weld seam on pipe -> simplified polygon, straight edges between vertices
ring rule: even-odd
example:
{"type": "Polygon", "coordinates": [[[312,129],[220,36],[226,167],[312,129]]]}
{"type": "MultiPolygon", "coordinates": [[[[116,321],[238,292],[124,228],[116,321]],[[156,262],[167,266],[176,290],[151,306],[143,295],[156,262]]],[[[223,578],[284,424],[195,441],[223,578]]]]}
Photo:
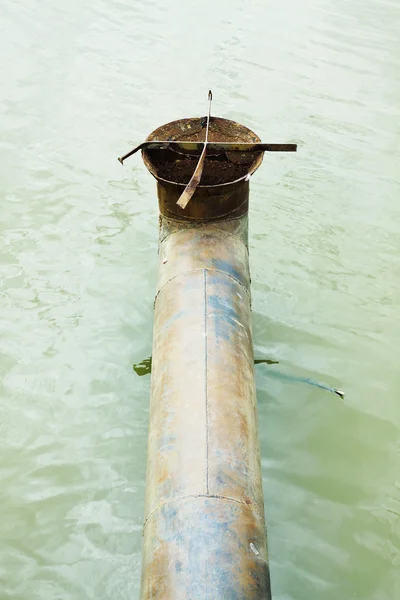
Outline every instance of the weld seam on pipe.
{"type": "MultiPolygon", "coordinates": [[[[186,216],[184,220],[177,218],[175,218],[169,214],[163,215],[161,217],[162,220],[167,220],[179,224],[189,224],[192,226],[204,225],[207,226],[211,224],[216,224],[216,225],[220,222],[224,223],[241,219],[245,215],[239,215],[228,218],[221,218],[199,219],[194,217],[186,216]]],[[[234,214],[235,210],[230,213],[228,213],[228,217],[234,214]]],[[[243,207],[243,204],[239,205],[243,207]]]]}
{"type": "Polygon", "coordinates": [[[245,507],[251,511],[255,515],[265,523],[265,516],[257,512],[254,508],[252,503],[248,503],[238,499],[231,497],[213,494],[191,494],[183,496],[172,498],[167,501],[161,503],[150,512],[147,516],[144,522],[143,527],[143,532],[147,524],[154,514],[160,510],[164,507],[175,502],[180,502],[191,499],[201,499],[205,498],[210,499],[223,500],[236,503],[245,507]]]}
{"type": "Polygon", "coordinates": [[[169,279],[160,287],[155,296],[154,305],[155,305],[159,295],[166,286],[177,278],[182,276],[186,276],[187,274],[192,273],[203,271],[207,271],[211,273],[219,273],[228,277],[240,285],[245,291],[251,300],[251,293],[249,289],[238,279],[233,276],[227,272],[219,269],[211,269],[197,268],[178,273],[169,279]]]}
{"type": "MultiPolygon", "coordinates": [[[[186,225],[181,221],[172,219],[168,217],[162,217],[163,222],[167,222],[170,221],[179,225],[184,225],[184,229],[191,229],[195,228],[208,227],[212,225],[218,226],[219,222],[214,220],[205,222],[201,221],[197,221],[186,225]]],[[[229,237],[238,239],[243,242],[241,234],[233,232],[230,232],[225,229],[219,229],[219,231],[223,231],[225,233],[227,238],[229,237]]],[[[181,230],[172,231],[160,239],[161,244],[181,230]]],[[[238,220],[243,219],[243,215],[242,215],[230,220],[238,220]]],[[[223,219],[220,223],[226,223],[230,221],[223,219]]],[[[248,245],[249,244],[245,243],[246,247],[248,251],[248,245]]]]}
{"type": "Polygon", "coordinates": [[[169,220],[181,223],[185,222],[193,224],[203,224],[217,223],[219,220],[224,222],[239,219],[243,216],[242,214],[235,216],[235,214],[248,202],[248,198],[239,205],[231,211],[224,213],[220,214],[216,217],[211,218],[207,219],[198,219],[198,217],[192,217],[189,215],[185,215],[185,220],[179,219],[173,219],[169,214],[165,215],[169,220]]]}
{"type": "Polygon", "coordinates": [[[207,269],[203,269],[204,279],[204,366],[205,370],[204,377],[205,406],[206,428],[206,494],[209,495],[209,427],[208,404],[208,373],[207,340],[207,269]]]}

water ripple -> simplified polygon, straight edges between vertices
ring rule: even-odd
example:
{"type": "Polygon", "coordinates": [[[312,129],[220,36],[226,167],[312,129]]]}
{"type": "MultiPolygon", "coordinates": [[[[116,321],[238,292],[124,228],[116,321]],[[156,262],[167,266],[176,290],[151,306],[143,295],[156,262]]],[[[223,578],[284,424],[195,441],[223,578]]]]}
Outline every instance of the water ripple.
{"type": "Polygon", "coordinates": [[[298,156],[268,156],[252,181],[250,254],[252,267],[255,353],[278,361],[283,373],[324,381],[347,391],[344,402],[314,387],[268,376],[268,364],[257,368],[260,435],[274,598],[334,600],[353,597],[388,600],[399,597],[398,574],[400,551],[398,540],[400,511],[398,377],[400,275],[399,266],[399,71],[397,67],[399,2],[313,0],[301,6],[291,0],[273,4],[259,0],[216,4],[175,2],[130,3],[125,0],[62,4],[16,1],[3,12],[2,55],[14,57],[0,64],[4,92],[0,100],[1,141],[0,286],[1,316],[0,354],[1,556],[0,585],[4,598],[39,600],[70,599],[122,600],[138,597],[150,379],[134,375],[131,365],[150,355],[157,262],[157,211],[155,186],[137,157],[122,168],[115,158],[164,121],[205,112],[205,90],[213,87],[215,112],[253,127],[266,141],[297,141],[298,156]]]}

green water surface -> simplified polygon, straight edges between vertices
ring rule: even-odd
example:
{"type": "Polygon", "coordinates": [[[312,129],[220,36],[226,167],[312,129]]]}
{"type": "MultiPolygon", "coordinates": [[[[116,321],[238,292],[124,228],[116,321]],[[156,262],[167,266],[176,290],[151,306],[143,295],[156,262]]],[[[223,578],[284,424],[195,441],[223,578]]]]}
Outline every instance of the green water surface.
{"type": "Polygon", "coordinates": [[[400,5],[398,0],[281,0],[161,1],[94,0],[62,2],[18,0],[1,4],[0,113],[0,600],[134,600],[139,591],[150,377],[138,377],[131,367],[151,354],[158,229],[155,183],[136,155],[123,168],[115,159],[159,125],[177,118],[206,114],[208,88],[213,89],[213,114],[240,121],[256,131],[265,142],[297,142],[298,154],[269,154],[251,182],[250,246],[254,319],[255,355],[280,363],[256,367],[260,433],[273,595],[275,600],[400,600],[400,258],[400,5]],[[290,377],[312,379],[346,391],[344,400],[290,377]],[[270,368],[291,376],[286,379],[267,375],[270,368]]]}

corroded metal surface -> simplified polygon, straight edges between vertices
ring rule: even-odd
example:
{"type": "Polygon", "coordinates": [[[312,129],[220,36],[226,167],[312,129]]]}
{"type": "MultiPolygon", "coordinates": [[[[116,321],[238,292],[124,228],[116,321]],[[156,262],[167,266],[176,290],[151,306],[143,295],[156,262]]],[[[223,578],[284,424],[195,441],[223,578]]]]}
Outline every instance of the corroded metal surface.
{"type": "Polygon", "coordinates": [[[247,238],[247,215],[221,223],[179,223],[161,218],[158,291],[155,304],[152,378],[141,600],[200,599],[270,599],[270,588],[257,425],[257,413],[253,366],[247,238]]]}
{"type": "MultiPolygon", "coordinates": [[[[234,235],[241,240],[246,247],[248,242],[248,219],[241,219],[235,219],[225,220],[216,219],[213,221],[198,222],[195,224],[199,227],[205,227],[208,233],[219,232],[234,235]]],[[[159,240],[161,244],[169,235],[192,228],[193,223],[190,220],[182,221],[174,219],[170,219],[164,216],[160,216],[160,223],[159,240]]]]}
{"type": "Polygon", "coordinates": [[[223,232],[203,226],[199,227],[183,228],[165,239],[160,247],[159,256],[159,290],[170,280],[183,273],[204,269],[228,274],[248,289],[250,284],[248,265],[248,250],[240,238],[225,231],[223,232]]]}
{"type": "MultiPolygon", "coordinates": [[[[159,127],[150,134],[147,138],[148,141],[157,140],[204,141],[206,131],[205,129],[207,118],[192,117],[178,120],[167,123],[159,127]]],[[[231,120],[218,117],[211,117],[210,121],[209,138],[209,142],[216,142],[225,141],[235,143],[259,143],[261,140],[255,133],[243,125],[231,120]]]]}
{"type": "Polygon", "coordinates": [[[180,208],[176,203],[180,195],[181,189],[168,183],[158,182],[157,189],[159,204],[159,208],[161,215],[185,222],[190,220],[201,221],[211,221],[243,216],[248,213],[249,182],[243,180],[237,183],[233,183],[222,186],[216,186],[206,187],[198,186],[195,194],[188,205],[185,209],[180,208]]]}
{"type": "Polygon", "coordinates": [[[198,495],[164,504],[157,513],[151,516],[146,524],[144,546],[144,552],[147,562],[142,581],[142,598],[158,600],[239,600],[266,599],[270,598],[270,587],[268,561],[265,540],[263,519],[248,507],[228,499],[198,495]]]}
{"type": "MultiPolygon", "coordinates": [[[[165,150],[148,150],[144,149],[142,154],[145,165],[153,176],[160,182],[169,184],[178,188],[181,194],[196,167],[198,158],[193,156],[193,167],[186,181],[179,181],[177,174],[181,175],[182,157],[178,152],[168,157],[165,150]],[[166,163],[170,165],[169,169],[165,169],[166,163]],[[159,171],[162,165],[162,173],[159,171]]],[[[233,181],[243,180],[260,166],[263,158],[263,152],[245,153],[245,169],[234,168],[236,160],[230,161],[232,153],[226,152],[225,163],[230,164],[232,168],[226,171],[226,179],[220,177],[221,165],[218,161],[213,161],[211,155],[206,156],[205,171],[209,175],[199,184],[198,189],[211,186],[220,187],[227,185],[233,181]]],[[[204,141],[206,133],[206,118],[189,118],[175,121],[163,125],[154,131],[148,136],[147,141],[158,140],[176,141],[175,140],[198,142],[204,141]]],[[[213,116],[210,120],[208,139],[211,142],[254,143],[261,142],[260,138],[253,132],[246,127],[236,122],[213,116]]],[[[188,157],[185,152],[184,157],[186,162],[188,157]]]]}

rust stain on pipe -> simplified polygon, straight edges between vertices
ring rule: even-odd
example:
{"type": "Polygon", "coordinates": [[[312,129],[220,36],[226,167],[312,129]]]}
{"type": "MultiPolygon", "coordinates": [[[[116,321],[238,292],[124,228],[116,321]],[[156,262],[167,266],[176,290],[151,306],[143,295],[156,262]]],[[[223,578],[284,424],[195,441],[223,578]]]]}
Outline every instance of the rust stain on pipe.
{"type": "MultiPolygon", "coordinates": [[[[199,185],[185,211],[175,204],[186,184],[172,181],[173,173],[182,173],[186,157],[170,156],[169,171],[161,165],[158,151],[142,150],[145,163],[157,180],[160,216],[159,274],[155,306],[146,498],[141,589],[141,600],[267,600],[271,599],[257,420],[257,408],[253,361],[247,221],[249,189],[248,177],[244,175],[233,181],[228,178],[241,171],[229,166],[227,179],[215,185],[199,185]]],[[[175,139],[200,141],[205,131],[201,119],[188,119],[164,125],[150,135],[148,139],[175,139]]],[[[214,118],[210,121],[210,141],[260,142],[253,132],[235,122],[214,118]]],[[[253,153],[245,173],[252,173],[261,163],[263,153],[253,153]]],[[[212,170],[222,164],[207,155],[204,173],[212,179],[212,170]]]]}

